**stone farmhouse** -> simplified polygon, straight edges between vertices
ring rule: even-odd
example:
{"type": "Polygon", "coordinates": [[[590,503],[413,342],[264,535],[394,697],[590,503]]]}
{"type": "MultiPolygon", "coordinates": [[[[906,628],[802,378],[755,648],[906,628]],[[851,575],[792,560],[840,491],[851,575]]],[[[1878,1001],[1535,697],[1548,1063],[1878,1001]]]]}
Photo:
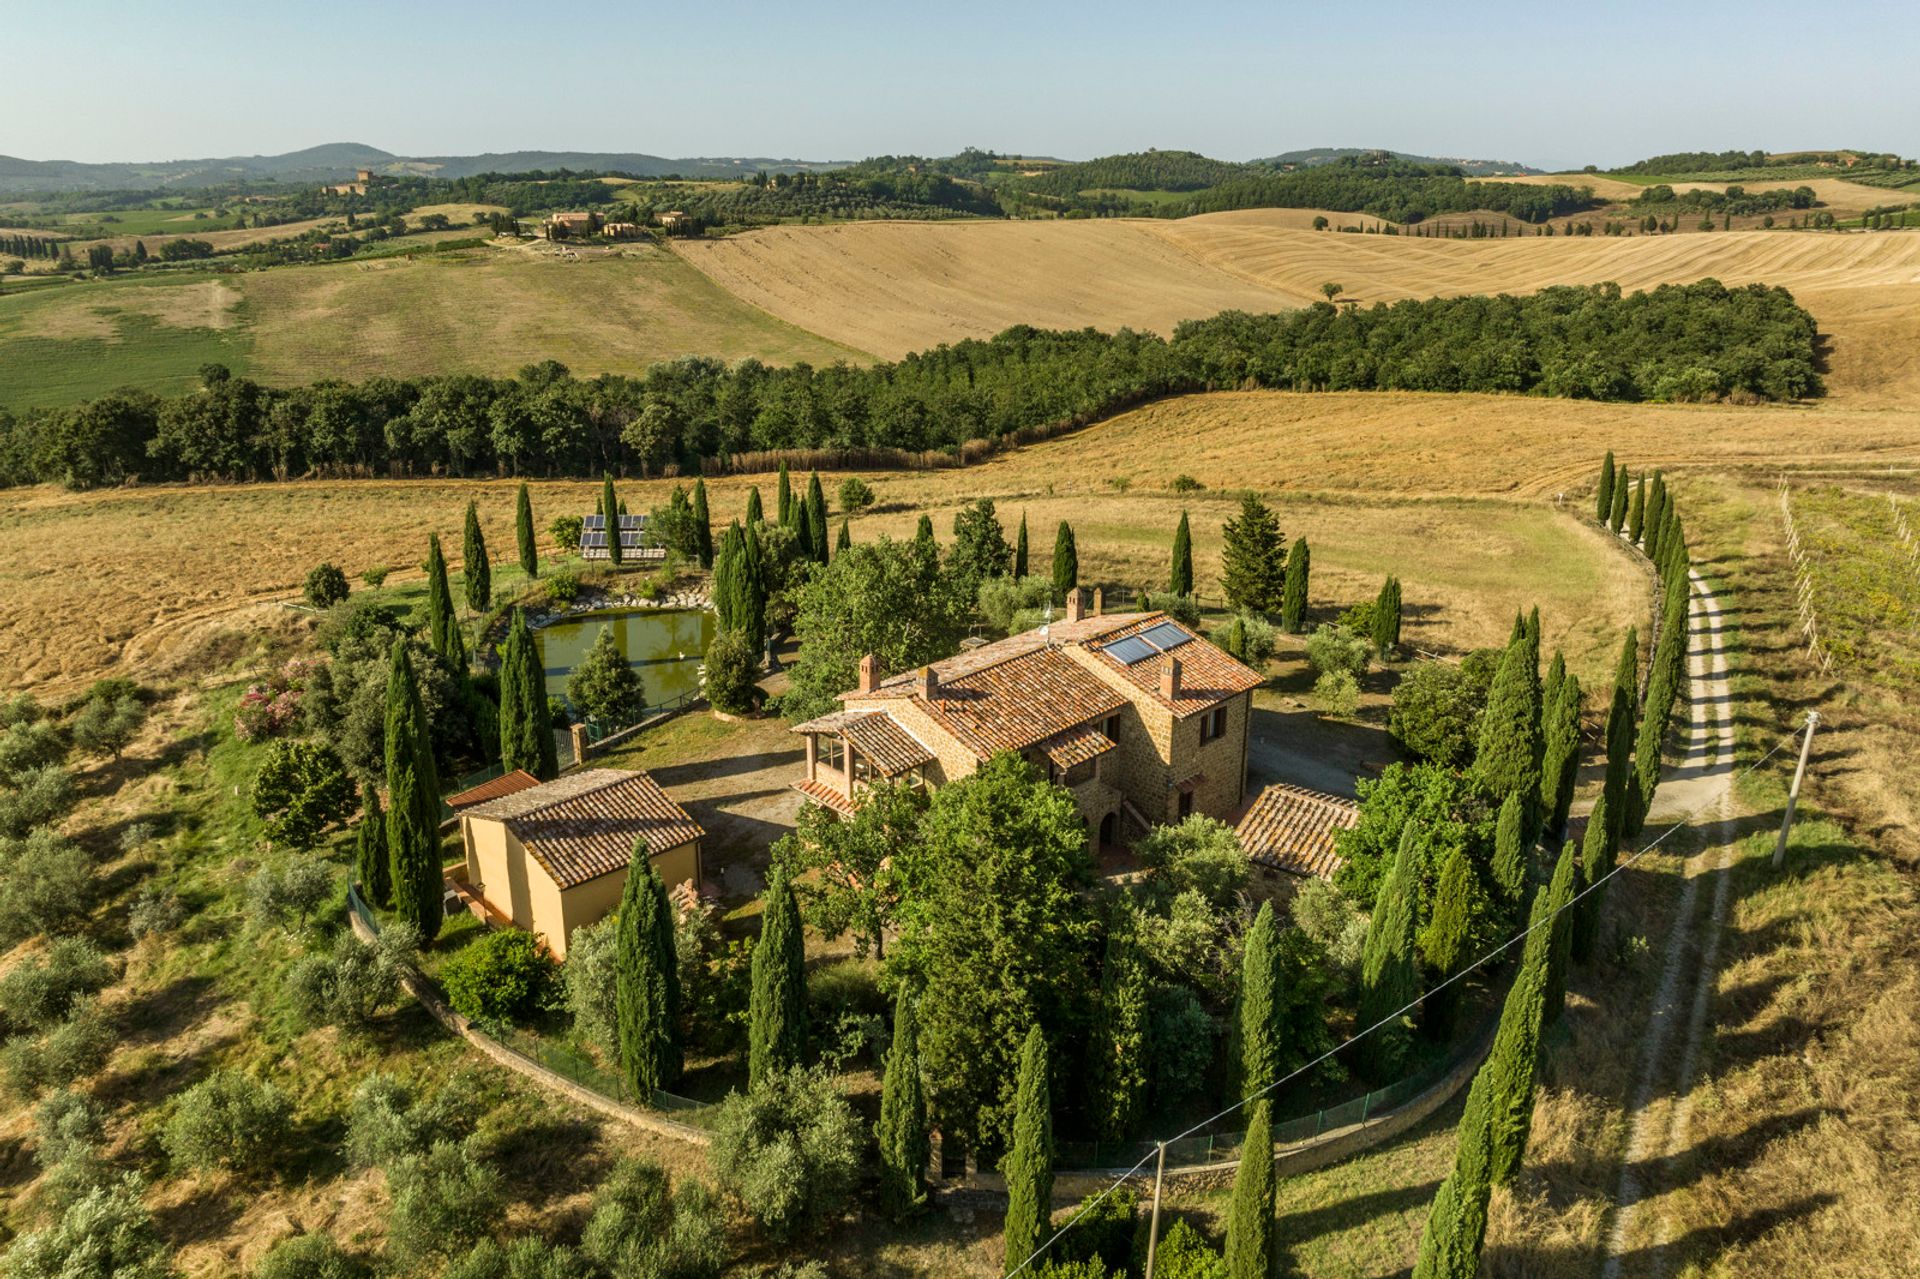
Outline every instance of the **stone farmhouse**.
{"type": "Polygon", "coordinates": [[[1101,614],[1084,615],[1079,591],[1069,597],[1064,620],[1003,639],[911,672],[882,678],[871,655],[862,660],[858,687],[841,695],[843,708],[793,728],[806,739],[806,776],[794,786],[811,801],[847,814],[855,809],[859,787],[878,778],[934,786],[966,776],[999,751],[1017,751],[1073,794],[1099,847],[1127,843],[1150,828],[1197,812],[1229,821],[1246,799],[1252,691],[1263,681],[1258,674],[1162,612],[1101,614]]]}

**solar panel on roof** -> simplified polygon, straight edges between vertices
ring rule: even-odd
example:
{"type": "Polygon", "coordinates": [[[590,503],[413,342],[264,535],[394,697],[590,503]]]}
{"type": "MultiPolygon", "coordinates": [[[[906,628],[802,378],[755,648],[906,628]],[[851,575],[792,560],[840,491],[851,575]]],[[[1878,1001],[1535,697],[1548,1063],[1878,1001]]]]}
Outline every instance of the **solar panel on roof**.
{"type": "Polygon", "coordinates": [[[1193,638],[1185,629],[1176,623],[1168,621],[1157,624],[1141,633],[1141,637],[1161,651],[1170,650],[1188,642],[1193,638]]]}
{"type": "Polygon", "coordinates": [[[1122,639],[1106,646],[1104,651],[1127,665],[1132,665],[1155,655],[1159,651],[1138,636],[1122,639]]]}

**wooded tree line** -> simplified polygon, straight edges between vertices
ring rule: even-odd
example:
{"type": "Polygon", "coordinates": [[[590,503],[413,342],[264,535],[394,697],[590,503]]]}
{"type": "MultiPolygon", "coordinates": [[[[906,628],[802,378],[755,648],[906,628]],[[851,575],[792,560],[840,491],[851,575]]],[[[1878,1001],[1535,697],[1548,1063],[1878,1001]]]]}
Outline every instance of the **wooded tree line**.
{"type": "Polygon", "coordinates": [[[1264,172],[1255,166],[1217,160],[1189,151],[1154,151],[1108,156],[1084,162],[1059,166],[1019,180],[1019,188],[1033,193],[1070,197],[1088,189],[1109,188],[1164,191],[1195,191],[1264,172]]]}
{"type": "Polygon", "coordinates": [[[1781,188],[1751,193],[1739,184],[1730,184],[1724,192],[1702,189],[1677,192],[1668,184],[1658,184],[1647,188],[1630,203],[1637,209],[1673,207],[1743,216],[1779,211],[1787,209],[1802,210],[1820,205],[1812,188],[1802,185],[1792,189],[1781,188]]]}
{"type": "Polygon", "coordinates": [[[1171,340],[1132,331],[1047,331],[1024,326],[872,366],[773,366],[694,357],[657,365],[643,375],[577,379],[552,360],[500,379],[465,374],[272,389],[210,364],[198,391],[169,399],[127,390],[70,408],[0,415],[0,483],[60,482],[81,489],[127,479],[258,479],[315,473],[343,475],[509,474],[563,476],[691,471],[749,450],[842,449],[957,450],[963,444],[1106,415],[1157,396],[1251,386],[1309,391],[1382,389],[1530,393],[1605,400],[1755,398],[1786,399],[1819,394],[1814,319],[1784,290],[1754,284],[1730,289],[1712,280],[1627,295],[1613,285],[1553,288],[1525,297],[1466,297],[1340,308],[1324,303],[1273,316],[1234,312],[1180,325],[1171,340]]]}
{"type": "Polygon", "coordinates": [[[1343,212],[1362,212],[1400,223],[1415,223],[1438,213],[1491,210],[1533,223],[1599,207],[1591,189],[1562,184],[1538,185],[1470,181],[1452,166],[1429,166],[1400,161],[1376,162],[1350,157],[1330,164],[1221,182],[1186,201],[1154,207],[1151,212],[1159,216],[1182,217],[1200,213],[1267,207],[1319,208],[1343,212]]]}

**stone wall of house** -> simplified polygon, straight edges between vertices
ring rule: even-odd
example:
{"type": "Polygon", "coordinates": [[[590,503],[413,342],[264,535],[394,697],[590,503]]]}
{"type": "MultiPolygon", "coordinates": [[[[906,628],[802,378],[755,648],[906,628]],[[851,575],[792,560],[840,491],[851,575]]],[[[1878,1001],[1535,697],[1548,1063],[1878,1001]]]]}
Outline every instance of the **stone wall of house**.
{"type": "MultiPolygon", "coordinates": [[[[1197,772],[1203,774],[1206,780],[1194,793],[1194,811],[1226,821],[1230,819],[1244,801],[1244,781],[1250,723],[1251,693],[1235,696],[1225,703],[1228,716],[1225,734],[1203,745],[1200,736],[1207,713],[1191,715],[1174,723],[1174,780],[1175,784],[1197,772]]],[[[1168,815],[1171,820],[1175,795],[1170,795],[1168,815]]]]}

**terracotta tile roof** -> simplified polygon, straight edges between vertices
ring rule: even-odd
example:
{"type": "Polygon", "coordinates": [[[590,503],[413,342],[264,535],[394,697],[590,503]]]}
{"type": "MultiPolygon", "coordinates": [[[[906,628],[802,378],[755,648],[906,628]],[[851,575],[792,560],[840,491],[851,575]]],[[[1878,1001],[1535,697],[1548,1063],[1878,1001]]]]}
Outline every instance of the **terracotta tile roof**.
{"type": "Polygon", "coordinates": [[[596,769],[576,773],[469,808],[463,815],[468,818],[501,820],[562,890],[628,867],[636,841],[644,841],[654,856],[703,837],[705,832],[646,772],[596,769]]]}
{"type": "Polygon", "coordinates": [[[1335,850],[1335,832],[1355,826],[1360,812],[1355,802],[1290,784],[1277,783],[1260,792],[1235,827],[1243,848],[1254,862],[1294,874],[1330,879],[1343,860],[1335,850]]]}
{"type": "Polygon", "coordinates": [[[908,730],[882,710],[848,710],[828,714],[794,727],[791,731],[798,734],[827,734],[845,739],[884,777],[897,777],[933,760],[935,755],[908,730]]]}
{"type": "Polygon", "coordinates": [[[1074,646],[1090,660],[1098,662],[1119,673],[1181,719],[1210,708],[1225,699],[1258,687],[1264,682],[1263,677],[1183,625],[1180,629],[1191,639],[1167,652],[1160,652],[1130,665],[1104,651],[1112,644],[1171,620],[1163,613],[1129,615],[1126,624],[1099,632],[1096,643],[1082,642],[1074,646]],[[1161,695],[1161,676],[1170,662],[1177,659],[1182,667],[1179,696],[1171,701],[1161,695]]]}
{"type": "Polygon", "coordinates": [[[855,805],[841,790],[816,780],[804,779],[790,784],[791,788],[799,792],[807,799],[844,815],[851,815],[855,810],[855,805]]]}
{"type": "Polygon", "coordinates": [[[537,778],[523,770],[517,769],[446,798],[444,802],[456,812],[469,807],[535,787],[540,784],[537,778]]]}
{"type": "Polygon", "coordinates": [[[1041,742],[1039,747],[1056,767],[1064,771],[1115,748],[1116,744],[1098,729],[1090,725],[1083,725],[1055,735],[1041,742]]]}
{"type": "Polygon", "coordinates": [[[1124,696],[1085,670],[1061,650],[1031,632],[934,664],[936,680],[932,698],[925,697],[923,678],[918,671],[886,681],[875,692],[842,695],[856,708],[869,699],[910,698],[983,761],[1000,750],[1021,750],[1116,711],[1127,704],[1124,696]]]}

